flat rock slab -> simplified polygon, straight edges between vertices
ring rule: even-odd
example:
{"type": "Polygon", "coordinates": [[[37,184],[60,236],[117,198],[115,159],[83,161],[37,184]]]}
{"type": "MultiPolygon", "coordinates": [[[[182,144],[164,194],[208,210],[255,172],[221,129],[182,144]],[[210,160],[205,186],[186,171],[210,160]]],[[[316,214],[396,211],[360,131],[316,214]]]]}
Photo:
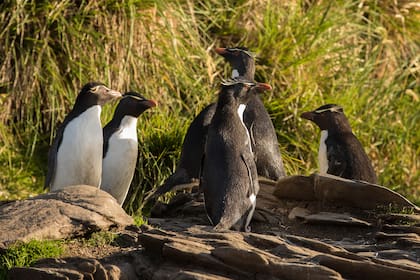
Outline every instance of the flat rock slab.
{"type": "Polygon", "coordinates": [[[363,220],[354,217],[349,214],[334,213],[328,212],[319,212],[319,213],[307,215],[302,217],[304,221],[308,223],[333,224],[347,226],[372,226],[372,224],[363,220]]]}
{"type": "Polygon", "coordinates": [[[34,239],[42,240],[45,239],[61,239],[84,235],[91,232],[113,228],[123,227],[133,224],[133,220],[119,205],[113,197],[106,192],[92,186],[81,185],[68,187],[66,189],[37,196],[29,199],[11,202],[0,207],[0,246],[5,246],[16,241],[28,241],[34,239]]]}
{"type": "Polygon", "coordinates": [[[420,214],[420,208],[413,204],[401,195],[383,186],[372,184],[362,181],[358,181],[350,180],[328,174],[324,175],[316,174],[309,176],[301,176],[301,175],[285,177],[278,181],[276,190],[274,191],[274,195],[281,199],[289,199],[313,201],[332,202],[339,203],[351,207],[356,207],[362,209],[374,209],[380,206],[388,206],[391,204],[401,207],[409,207],[420,214]]]}

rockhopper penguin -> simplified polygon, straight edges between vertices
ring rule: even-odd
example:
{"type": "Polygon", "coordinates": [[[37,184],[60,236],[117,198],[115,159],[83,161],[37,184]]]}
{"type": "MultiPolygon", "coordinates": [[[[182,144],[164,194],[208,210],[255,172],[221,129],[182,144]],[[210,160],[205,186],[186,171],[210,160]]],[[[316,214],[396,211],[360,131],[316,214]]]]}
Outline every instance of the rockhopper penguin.
{"type": "Polygon", "coordinates": [[[100,187],[102,164],[103,136],[100,118],[101,106],[110,101],[121,97],[121,93],[117,91],[107,88],[104,84],[95,82],[90,82],[83,87],[77,97],[74,106],[57,130],[55,138],[49,152],[47,177],[44,185],[52,191],[62,189],[68,186],[82,184],[100,187]]]}
{"type": "Polygon", "coordinates": [[[349,123],[343,111],[342,107],[334,104],[326,104],[313,111],[304,113],[300,116],[315,123],[321,130],[321,136],[318,156],[319,164],[320,174],[330,174],[353,180],[360,180],[375,184],[377,183],[377,177],[371,163],[360,142],[353,133],[349,123]]]}
{"type": "MultiPolygon", "coordinates": [[[[256,96],[251,96],[249,103],[245,110],[244,121],[247,127],[251,132],[252,144],[256,158],[258,174],[273,180],[277,180],[285,175],[282,159],[278,147],[278,142],[272,122],[260,98],[256,96]]],[[[190,125],[185,136],[179,161],[176,170],[165,182],[162,186],[158,187],[150,198],[154,198],[174,189],[178,185],[194,185],[199,176],[201,159],[203,155],[207,130],[216,109],[216,103],[211,103],[200,112],[190,125]]],[[[232,78],[238,78],[253,81],[255,72],[255,64],[254,55],[247,48],[239,47],[234,48],[216,48],[216,52],[224,57],[230,64],[232,68],[232,78]]]]}
{"type": "MultiPolygon", "coordinates": [[[[258,95],[251,95],[250,99],[244,113],[244,122],[251,136],[251,142],[257,167],[258,175],[274,180],[277,180],[285,176],[284,166],[279,149],[278,141],[274,126],[268,113],[262,101],[258,95]]],[[[254,81],[255,69],[255,62],[254,55],[245,48],[238,47],[236,48],[216,48],[216,52],[224,57],[230,64],[232,68],[232,78],[239,78],[254,81]]]]}
{"type": "Polygon", "coordinates": [[[259,190],[258,176],[253,154],[250,135],[244,123],[243,118],[244,111],[251,96],[259,91],[271,89],[270,85],[240,80],[232,80],[222,84],[218,99],[216,110],[209,126],[205,147],[205,153],[202,163],[202,174],[200,180],[200,187],[204,192],[205,208],[210,221],[214,225],[216,230],[234,229],[244,231],[249,231],[249,224],[255,208],[257,194],[259,190]]]}
{"type": "Polygon", "coordinates": [[[113,118],[103,129],[104,141],[103,150],[102,175],[101,188],[111,194],[117,201],[122,206],[127,194],[134,174],[137,161],[138,149],[137,126],[137,118],[146,110],[156,106],[155,100],[148,100],[139,94],[134,92],[126,92],[123,96],[115,110],[113,118]]]}

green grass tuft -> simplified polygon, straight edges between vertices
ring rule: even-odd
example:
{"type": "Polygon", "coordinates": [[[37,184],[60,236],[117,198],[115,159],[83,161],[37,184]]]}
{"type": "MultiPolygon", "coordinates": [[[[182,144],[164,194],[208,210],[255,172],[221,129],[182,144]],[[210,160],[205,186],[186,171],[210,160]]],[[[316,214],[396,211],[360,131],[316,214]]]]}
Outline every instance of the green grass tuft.
{"type": "Polygon", "coordinates": [[[10,246],[6,249],[0,255],[0,279],[6,279],[7,271],[11,268],[16,266],[20,267],[25,266],[30,266],[38,260],[45,258],[50,258],[59,257],[63,253],[64,249],[63,245],[63,241],[41,241],[33,240],[26,243],[19,242],[15,244],[10,246]]]}
{"type": "Polygon", "coordinates": [[[101,232],[94,232],[90,237],[86,239],[82,239],[83,244],[87,246],[94,247],[99,247],[112,244],[117,237],[118,237],[118,233],[99,231],[101,232]]]}

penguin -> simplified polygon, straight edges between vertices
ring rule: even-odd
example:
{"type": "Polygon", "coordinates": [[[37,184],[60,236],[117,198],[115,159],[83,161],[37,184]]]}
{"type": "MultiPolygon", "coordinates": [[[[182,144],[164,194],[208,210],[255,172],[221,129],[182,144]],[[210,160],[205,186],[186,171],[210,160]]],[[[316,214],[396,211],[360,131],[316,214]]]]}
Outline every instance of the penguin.
{"type": "Polygon", "coordinates": [[[117,201],[121,206],[127,195],[134,174],[137,161],[138,149],[137,126],[137,119],[144,111],[157,105],[156,101],[146,99],[141,95],[135,92],[126,92],[123,96],[116,108],[112,119],[103,129],[104,142],[103,147],[102,173],[101,188],[111,194],[117,201]]]}
{"type": "Polygon", "coordinates": [[[229,63],[232,69],[231,79],[239,78],[239,77],[246,80],[253,81],[255,74],[255,58],[254,60],[255,55],[246,48],[244,47],[235,47],[233,48],[215,48],[216,53],[224,57],[229,63]]]}
{"type": "Polygon", "coordinates": [[[321,136],[318,157],[320,174],[330,174],[348,179],[365,181],[373,184],[377,184],[377,177],[370,160],[364,150],[362,145],[353,133],[348,120],[345,115],[341,106],[334,104],[326,104],[313,111],[302,113],[301,117],[315,123],[321,130],[321,136]]]}
{"type": "MultiPolygon", "coordinates": [[[[195,185],[200,173],[201,160],[204,153],[204,148],[208,127],[212,119],[216,109],[216,103],[211,103],[202,110],[191,123],[185,136],[181,151],[181,155],[175,171],[164,183],[145,199],[150,200],[172,190],[177,186],[186,187],[195,185]]],[[[265,108],[260,98],[252,95],[245,112],[244,120],[247,127],[251,132],[252,143],[254,150],[257,166],[258,174],[273,180],[277,180],[285,175],[284,166],[278,146],[278,142],[274,127],[268,113],[265,108]]],[[[232,67],[232,78],[238,78],[253,81],[255,72],[255,63],[254,56],[246,47],[237,47],[233,48],[216,48],[215,51],[226,59],[232,67]]]]}
{"type": "Polygon", "coordinates": [[[201,169],[201,162],[204,154],[204,150],[208,127],[213,117],[216,107],[214,102],[203,109],[194,119],[187,130],[182,147],[180,158],[177,164],[175,172],[168,177],[165,182],[146,197],[145,201],[153,201],[160,196],[170,191],[174,191],[181,189],[191,188],[198,185],[199,177],[201,169]]]}
{"type": "Polygon", "coordinates": [[[121,97],[121,93],[117,91],[110,89],[101,83],[95,82],[89,82],[82,88],[77,97],[73,107],[57,130],[56,135],[52,145],[49,150],[48,165],[48,169],[44,187],[49,187],[51,191],[59,190],[69,186],[82,184],[100,187],[102,165],[103,137],[100,117],[102,106],[106,103],[110,101],[121,97]]]}
{"type": "MultiPolygon", "coordinates": [[[[269,179],[276,181],[286,175],[282,158],[280,153],[277,136],[271,119],[259,95],[251,95],[250,99],[244,113],[244,122],[250,133],[258,174],[269,179]]],[[[216,52],[228,61],[232,68],[232,78],[239,78],[247,80],[254,81],[255,69],[255,62],[254,55],[246,48],[240,46],[235,48],[216,48],[216,52]]]]}
{"type": "Polygon", "coordinates": [[[215,112],[209,127],[205,144],[205,153],[202,163],[202,171],[200,179],[200,187],[203,191],[206,212],[211,223],[216,231],[231,229],[243,231],[250,231],[249,224],[256,206],[256,197],[259,190],[258,175],[251,143],[251,138],[244,122],[243,115],[250,97],[258,91],[271,89],[270,85],[237,79],[222,83],[222,87],[219,94],[215,112]]]}

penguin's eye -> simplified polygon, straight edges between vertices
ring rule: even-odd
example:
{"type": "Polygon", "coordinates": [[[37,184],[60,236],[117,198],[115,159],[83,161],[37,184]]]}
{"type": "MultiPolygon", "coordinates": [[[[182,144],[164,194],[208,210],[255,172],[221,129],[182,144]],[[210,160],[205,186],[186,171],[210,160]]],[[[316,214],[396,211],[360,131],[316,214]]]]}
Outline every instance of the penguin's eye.
{"type": "Polygon", "coordinates": [[[92,88],[91,89],[90,91],[93,93],[96,93],[99,89],[100,86],[96,86],[92,88]]]}

